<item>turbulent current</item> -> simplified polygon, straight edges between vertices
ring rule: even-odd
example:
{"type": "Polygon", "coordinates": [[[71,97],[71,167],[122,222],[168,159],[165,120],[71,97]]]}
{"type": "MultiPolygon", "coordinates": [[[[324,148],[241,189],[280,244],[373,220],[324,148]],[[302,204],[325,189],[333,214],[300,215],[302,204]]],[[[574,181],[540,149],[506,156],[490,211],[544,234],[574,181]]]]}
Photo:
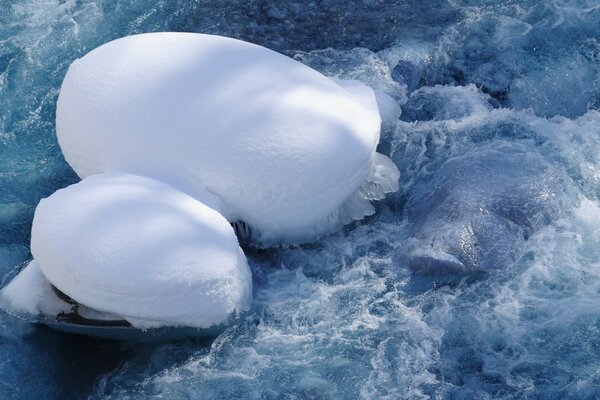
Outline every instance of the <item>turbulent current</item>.
{"type": "Polygon", "coordinates": [[[0,399],[131,399],[154,398],[177,399],[595,399],[600,397],[600,4],[595,0],[441,0],[268,2],[264,1],[175,1],[0,0],[0,270],[3,286],[30,260],[29,243],[33,211],[39,200],[79,179],[64,160],[56,139],[54,120],[59,87],[70,63],[101,44],[129,34],[159,31],[205,32],[239,38],[277,50],[332,77],[356,79],[391,96],[403,111],[398,120],[384,116],[379,152],[390,156],[400,170],[400,191],[377,204],[377,213],[311,245],[263,250],[245,249],[254,278],[253,308],[213,341],[186,340],[162,343],[122,343],[62,334],[0,312],[0,399]]]}

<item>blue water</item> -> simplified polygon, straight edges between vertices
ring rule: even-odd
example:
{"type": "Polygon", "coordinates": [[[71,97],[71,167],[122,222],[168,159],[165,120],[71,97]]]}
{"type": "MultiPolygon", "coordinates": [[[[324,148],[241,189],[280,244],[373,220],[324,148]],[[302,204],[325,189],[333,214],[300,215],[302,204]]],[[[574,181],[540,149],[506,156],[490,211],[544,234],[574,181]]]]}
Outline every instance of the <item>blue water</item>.
{"type": "Polygon", "coordinates": [[[135,345],[67,335],[0,313],[0,399],[139,398],[192,399],[231,398],[256,399],[595,399],[600,397],[600,65],[600,3],[596,0],[544,0],[318,1],[176,1],[0,0],[0,272],[4,285],[29,258],[28,245],[33,209],[40,199],[78,179],[62,158],[54,133],[54,109],[60,83],[70,62],[102,43],[127,34],[168,30],[216,33],[241,38],[279,50],[329,75],[358,79],[391,95],[404,111],[399,120],[385,120],[380,151],[390,155],[401,171],[400,191],[377,205],[377,214],[319,242],[298,248],[261,251],[246,249],[256,284],[252,311],[212,342],[190,341],[135,345]]]}

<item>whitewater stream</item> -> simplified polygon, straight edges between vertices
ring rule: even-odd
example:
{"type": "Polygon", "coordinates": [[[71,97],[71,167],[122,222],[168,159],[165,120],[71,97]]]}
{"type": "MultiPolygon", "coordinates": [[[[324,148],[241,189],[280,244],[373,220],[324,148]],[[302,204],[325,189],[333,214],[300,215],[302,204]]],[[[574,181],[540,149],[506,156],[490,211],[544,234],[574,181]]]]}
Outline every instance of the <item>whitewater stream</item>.
{"type": "Polygon", "coordinates": [[[63,334],[0,311],[0,399],[225,399],[600,399],[600,3],[596,0],[456,0],[268,1],[0,0],[0,271],[3,287],[30,261],[29,242],[33,212],[39,200],[79,179],[63,159],[55,134],[55,108],[60,85],[71,62],[107,41],[131,34],[160,31],[204,32],[239,38],[279,51],[332,77],[356,79],[391,96],[403,111],[399,119],[384,118],[379,151],[389,156],[400,169],[400,191],[375,204],[377,213],[311,245],[263,250],[244,248],[253,274],[254,296],[252,309],[213,341],[188,340],[147,344],[121,343],[63,334]]]}

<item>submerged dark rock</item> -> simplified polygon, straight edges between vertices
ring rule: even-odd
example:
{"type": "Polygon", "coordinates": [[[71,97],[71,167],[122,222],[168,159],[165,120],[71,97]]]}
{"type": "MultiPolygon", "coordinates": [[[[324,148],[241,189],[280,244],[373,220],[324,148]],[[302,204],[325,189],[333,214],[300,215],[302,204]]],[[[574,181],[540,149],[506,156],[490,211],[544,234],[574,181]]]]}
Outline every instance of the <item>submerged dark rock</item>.
{"type": "Polygon", "coordinates": [[[420,195],[413,197],[408,204],[408,218],[410,225],[410,236],[396,256],[398,262],[416,273],[436,275],[503,268],[515,262],[522,253],[525,242],[533,232],[555,219],[568,200],[568,182],[558,169],[550,164],[541,156],[519,145],[507,144],[467,153],[449,161],[437,173],[436,185],[429,190],[418,190],[420,195]]]}

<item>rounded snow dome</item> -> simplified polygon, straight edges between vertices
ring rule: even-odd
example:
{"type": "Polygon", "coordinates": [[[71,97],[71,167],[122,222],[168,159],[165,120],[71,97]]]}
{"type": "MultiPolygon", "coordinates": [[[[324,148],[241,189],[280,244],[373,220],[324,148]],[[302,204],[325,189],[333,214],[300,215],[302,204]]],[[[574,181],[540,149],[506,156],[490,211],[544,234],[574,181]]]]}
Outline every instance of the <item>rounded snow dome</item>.
{"type": "Polygon", "coordinates": [[[360,82],[332,80],[295,60],[260,46],[229,38],[193,33],[151,33],[122,38],[100,46],[72,64],[63,82],[57,106],[57,135],[66,160],[82,178],[99,173],[124,172],[147,176],[170,184],[195,197],[206,190],[218,196],[222,202],[220,210],[229,221],[235,223],[240,235],[262,245],[309,241],[374,212],[369,200],[380,199],[388,192],[397,190],[398,170],[388,158],[376,153],[381,123],[375,95],[371,89],[360,82]]]}
{"type": "Polygon", "coordinates": [[[183,326],[206,328],[224,323],[250,307],[252,293],[251,273],[231,226],[219,213],[193,198],[167,185],[148,178],[125,174],[102,174],[91,177],[57,192],[40,202],[36,210],[32,227],[31,250],[44,276],[58,289],[79,303],[99,311],[120,316],[136,327],[183,326]]]}

